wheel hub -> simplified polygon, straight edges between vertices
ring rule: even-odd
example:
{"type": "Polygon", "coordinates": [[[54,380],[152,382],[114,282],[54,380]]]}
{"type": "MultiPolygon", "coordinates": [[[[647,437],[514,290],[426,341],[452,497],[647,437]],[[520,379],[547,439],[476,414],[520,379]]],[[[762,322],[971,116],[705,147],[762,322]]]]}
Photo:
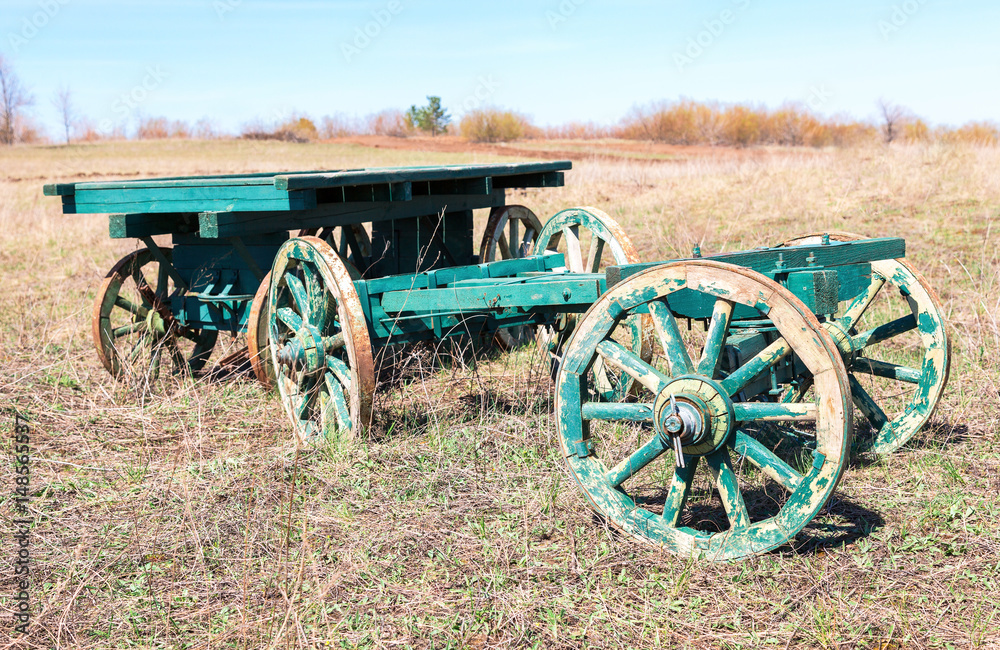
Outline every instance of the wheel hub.
{"type": "Polygon", "coordinates": [[[654,403],[654,427],[665,443],[676,447],[674,439],[678,439],[684,455],[693,456],[703,456],[711,453],[723,445],[732,432],[735,420],[732,402],[719,384],[705,377],[689,375],[678,377],[661,390],[654,403]]]}
{"type": "Polygon", "coordinates": [[[326,366],[326,356],[322,336],[318,329],[308,324],[304,324],[301,328],[296,330],[294,338],[278,349],[276,355],[276,360],[278,364],[290,369],[301,370],[308,374],[321,372],[326,366]]]}

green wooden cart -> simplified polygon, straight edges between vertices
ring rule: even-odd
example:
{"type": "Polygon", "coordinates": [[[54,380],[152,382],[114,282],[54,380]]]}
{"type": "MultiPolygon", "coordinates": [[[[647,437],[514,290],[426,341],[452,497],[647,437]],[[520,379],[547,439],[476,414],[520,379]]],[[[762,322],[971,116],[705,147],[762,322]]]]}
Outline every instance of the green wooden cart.
{"type": "Polygon", "coordinates": [[[106,277],[95,305],[94,338],[103,363],[116,376],[156,374],[163,358],[184,372],[203,372],[219,331],[246,332],[253,367],[262,381],[275,383],[297,437],[352,435],[370,426],[378,352],[396,343],[496,332],[508,346],[534,340],[550,352],[555,386],[555,426],[568,470],[592,506],[620,530],[678,553],[730,560],[782,546],[809,523],[832,494],[852,450],[888,454],[914,435],[930,417],[948,378],[949,346],[939,301],[922,277],[905,261],[901,238],[866,239],[844,233],[811,234],[770,248],[642,264],[626,234],[606,213],[592,207],[564,209],[543,223],[526,207],[506,205],[506,189],[561,186],[568,162],[338,171],[45,186],[45,193],[62,196],[65,212],[111,212],[112,237],[138,237],[147,246],[121,260],[106,277]],[[473,246],[472,209],[491,209],[477,255],[473,246]],[[151,237],[170,233],[174,247],[158,246],[151,237]]]}

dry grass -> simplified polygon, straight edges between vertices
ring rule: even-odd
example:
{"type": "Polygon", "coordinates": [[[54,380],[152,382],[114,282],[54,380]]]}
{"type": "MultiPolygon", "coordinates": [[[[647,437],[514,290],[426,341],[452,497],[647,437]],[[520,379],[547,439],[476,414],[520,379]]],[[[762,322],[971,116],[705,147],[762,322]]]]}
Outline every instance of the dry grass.
{"type": "MultiPolygon", "coordinates": [[[[827,229],[906,237],[910,259],[938,290],[953,328],[954,352],[950,386],[931,424],[897,455],[850,467],[829,510],[845,524],[785,550],[732,565],[694,564],[619,537],[596,521],[561,467],[549,418],[550,385],[530,350],[469,365],[455,360],[430,373],[425,362],[379,399],[387,434],[349,446],[296,449],[277,400],[250,381],[177,381],[140,400],[113,384],[91,351],[89,311],[100,277],[133,243],[108,240],[105,217],[60,215],[57,199],[41,197],[42,183],[88,177],[205,173],[476,161],[470,156],[262,142],[161,142],[0,150],[0,400],[33,418],[33,622],[29,637],[14,636],[4,647],[252,647],[329,645],[335,647],[1000,647],[997,603],[1000,501],[1000,379],[1000,246],[1000,151],[958,147],[894,148],[710,159],[661,164],[582,162],[563,188],[514,196],[545,216],[575,204],[594,204],[621,220],[647,260],[686,256],[695,241],[707,253],[769,244],[806,231],[827,229]]],[[[10,630],[13,547],[6,529],[0,563],[2,627],[10,630]]],[[[0,500],[10,499],[11,464],[2,462],[0,500]]],[[[2,421],[4,455],[11,457],[10,417],[2,421]]]]}

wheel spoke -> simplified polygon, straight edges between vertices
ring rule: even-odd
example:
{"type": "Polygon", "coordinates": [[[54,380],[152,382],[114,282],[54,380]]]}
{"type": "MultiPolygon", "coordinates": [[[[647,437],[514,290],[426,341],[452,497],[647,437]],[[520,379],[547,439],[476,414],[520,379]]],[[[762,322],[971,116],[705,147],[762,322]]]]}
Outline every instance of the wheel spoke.
{"type": "Polygon", "coordinates": [[[168,292],[168,283],[169,275],[164,264],[159,264],[157,270],[157,280],[156,295],[160,297],[165,297],[168,292]]]}
{"type": "Polygon", "coordinates": [[[871,282],[864,292],[856,297],[854,299],[847,308],[844,314],[838,321],[845,329],[849,329],[859,321],[886,282],[886,278],[876,273],[873,273],[871,282]]]}
{"type": "Polygon", "coordinates": [[[709,377],[714,377],[718,367],[727,335],[730,321],[735,304],[725,299],[717,299],[713,309],[713,314],[706,337],[705,346],[697,368],[697,374],[709,377]]]}
{"type": "Polygon", "coordinates": [[[344,390],[337,382],[337,378],[330,373],[326,373],[324,380],[329,401],[336,415],[338,423],[338,428],[344,430],[349,430],[352,425],[350,417],[350,410],[344,394],[344,390]]]}
{"type": "Polygon", "coordinates": [[[812,402],[796,403],[743,402],[733,404],[736,421],[816,421],[818,409],[816,404],[812,402]]]}
{"type": "Polygon", "coordinates": [[[721,383],[731,397],[735,395],[752,382],[757,376],[777,363],[789,353],[791,348],[784,338],[780,338],[769,345],[759,353],[750,359],[725,379],[721,383]]]}
{"type": "Polygon", "coordinates": [[[144,319],[149,315],[149,309],[144,306],[136,305],[123,296],[119,295],[115,297],[114,305],[134,315],[144,319]]]}
{"type": "Polygon", "coordinates": [[[661,455],[669,448],[658,434],[654,434],[650,440],[605,474],[607,479],[615,488],[619,486],[661,455]]]}
{"type": "Polygon", "coordinates": [[[116,339],[126,335],[145,330],[147,324],[143,321],[139,321],[113,329],[111,333],[112,339],[116,339]]]}
{"type": "Polygon", "coordinates": [[[888,417],[874,400],[855,378],[853,374],[849,374],[849,380],[854,404],[862,411],[877,433],[888,423],[888,417]]]}
{"type": "Polygon", "coordinates": [[[896,380],[902,382],[914,384],[919,384],[921,380],[922,374],[921,370],[892,363],[880,361],[868,358],[859,357],[854,360],[851,369],[854,372],[858,372],[896,380]]]}
{"type": "Polygon", "coordinates": [[[737,431],[735,440],[734,449],[737,453],[743,456],[759,469],[763,473],[781,485],[790,492],[794,492],[798,487],[803,477],[790,466],[760,442],[741,431],[737,431]]]}
{"type": "Polygon", "coordinates": [[[669,382],[669,378],[662,373],[645,362],[639,356],[625,348],[620,344],[612,340],[606,340],[598,344],[596,350],[605,362],[625,372],[649,390],[655,394],[659,393],[669,382]]]}
{"type": "Polygon", "coordinates": [[[675,318],[666,303],[656,300],[648,304],[649,312],[669,366],[671,375],[675,377],[693,373],[693,366],[675,318]]]}
{"type": "Polygon", "coordinates": [[[596,233],[592,237],[591,245],[588,257],[586,269],[591,273],[598,273],[605,243],[604,240],[598,237],[596,233]]]}
{"type": "Polygon", "coordinates": [[[521,241],[518,254],[521,258],[526,257],[534,252],[531,249],[537,234],[534,228],[530,224],[526,224],[526,229],[521,241]]]}
{"type": "Polygon", "coordinates": [[[510,234],[508,242],[508,245],[513,245],[518,247],[518,249],[513,251],[508,250],[511,257],[521,257],[519,246],[520,241],[519,236],[519,220],[515,218],[508,218],[508,225],[510,234]]]}
{"type": "Polygon", "coordinates": [[[563,229],[563,234],[566,241],[567,252],[566,259],[567,265],[571,272],[581,273],[585,271],[582,258],[581,245],[579,235],[579,225],[573,225],[563,229]]]}
{"type": "Polygon", "coordinates": [[[167,343],[172,360],[174,364],[174,373],[183,373],[187,368],[187,363],[175,339],[174,338],[170,338],[167,343]]]}
{"type": "Polygon", "coordinates": [[[673,477],[664,506],[662,517],[669,525],[676,527],[691,489],[699,458],[696,456],[686,459],[685,467],[675,467],[673,477]]]}
{"type": "Polygon", "coordinates": [[[285,278],[287,286],[299,313],[304,319],[308,319],[310,311],[310,307],[308,294],[304,285],[300,279],[291,274],[287,274],[285,278]]]}
{"type": "Polygon", "coordinates": [[[589,420],[625,421],[640,422],[652,422],[653,416],[653,404],[602,402],[587,402],[582,405],[582,419],[589,420]]]}
{"type": "Polygon", "coordinates": [[[275,313],[278,319],[287,326],[294,331],[301,329],[302,325],[302,319],[291,309],[287,307],[280,307],[275,313]]]}
{"type": "Polygon", "coordinates": [[[328,354],[326,358],[326,363],[333,376],[343,385],[345,389],[350,390],[351,382],[351,372],[348,366],[341,360],[328,354]]]}
{"type": "Polygon", "coordinates": [[[132,348],[127,358],[128,363],[134,363],[138,358],[144,347],[152,344],[152,336],[147,333],[138,340],[132,348]]]}
{"type": "Polygon", "coordinates": [[[512,257],[508,240],[505,234],[501,230],[497,243],[500,255],[500,259],[511,259],[512,257]]]}
{"type": "Polygon", "coordinates": [[[855,350],[859,350],[906,332],[913,330],[917,327],[917,322],[913,314],[909,314],[877,327],[864,332],[854,337],[852,342],[855,350]]]}
{"type": "Polygon", "coordinates": [[[737,478],[732,466],[727,446],[723,447],[706,457],[709,468],[713,476],[728,517],[731,529],[738,529],[748,527],[751,522],[739,487],[737,478]]]}

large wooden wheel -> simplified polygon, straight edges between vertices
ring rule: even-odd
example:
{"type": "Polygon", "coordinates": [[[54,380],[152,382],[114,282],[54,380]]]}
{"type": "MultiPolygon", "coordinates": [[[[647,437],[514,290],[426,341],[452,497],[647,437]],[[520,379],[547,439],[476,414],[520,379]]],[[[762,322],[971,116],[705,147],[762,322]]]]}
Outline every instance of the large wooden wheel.
{"type": "MultiPolygon", "coordinates": [[[[608,266],[637,263],[641,261],[631,241],[619,224],[605,212],[593,207],[579,207],[561,211],[548,220],[539,234],[535,246],[536,254],[551,254],[562,253],[565,257],[567,271],[573,273],[600,273],[608,266]],[[586,248],[587,256],[582,255],[586,248]]],[[[573,332],[578,314],[559,314],[553,326],[540,328],[537,335],[538,345],[551,354],[551,374],[555,378],[565,346],[573,332]]],[[[638,315],[628,319],[627,326],[618,335],[619,341],[648,361],[651,329],[648,317],[638,315]]],[[[627,393],[632,387],[632,381],[627,376],[608,369],[600,360],[592,370],[604,395],[609,397],[617,393],[627,393]]]]}
{"type": "MultiPolygon", "coordinates": [[[[142,249],[127,255],[117,262],[108,273],[98,291],[93,309],[92,326],[93,340],[102,364],[116,378],[132,381],[154,382],[159,376],[165,363],[174,374],[196,374],[203,370],[215,346],[218,332],[189,327],[178,321],[170,311],[170,297],[181,294],[182,290],[175,287],[165,265],[161,264],[148,249],[142,249]]],[[[165,258],[169,263],[173,251],[169,248],[161,248],[165,258]]]]}
{"type": "Polygon", "coordinates": [[[853,410],[846,372],[834,341],[810,311],[793,294],[765,276],[737,266],[707,261],[683,261],[652,268],[612,288],[583,315],[567,348],[556,386],[556,421],[561,448],[569,470],[593,508],[626,533],[681,555],[729,560],[773,549],[789,541],[817,514],[833,492],[848,458],[853,410]],[[801,404],[760,401],[768,392],[755,396],[749,388],[781,366],[805,367],[812,382],[801,404]],[[616,341],[615,331],[634,314],[648,312],[655,328],[658,353],[648,362],[616,341]],[[602,362],[630,375],[641,388],[629,399],[606,400],[594,383],[591,367],[602,362]],[[769,344],[759,346],[735,367],[727,361],[727,337],[748,335],[744,324],[752,317],[774,328],[769,344]],[[805,442],[791,454],[775,453],[762,434],[783,421],[793,424],[805,442]],[[706,332],[682,330],[670,303],[701,302],[703,313],[712,313],[706,332]],[[733,328],[735,311],[742,327],[733,328]]]}
{"type": "MultiPolygon", "coordinates": [[[[855,438],[856,450],[884,454],[891,453],[907,442],[929,419],[941,397],[949,375],[951,350],[940,300],[924,278],[904,259],[873,261],[871,283],[843,307],[843,311],[827,327],[840,347],[848,372],[853,398],[859,417],[855,438]]],[[[814,233],[783,242],[785,246],[822,244],[824,234],[814,233]]],[[[854,241],[865,237],[851,233],[835,232],[825,234],[831,241],[854,241]]]]}
{"type": "Polygon", "coordinates": [[[301,441],[324,437],[354,435],[369,426],[375,381],[371,343],[363,310],[349,271],[337,253],[324,240],[308,236],[289,240],[279,249],[272,266],[268,297],[268,343],[279,392],[296,434],[301,441]]]}

